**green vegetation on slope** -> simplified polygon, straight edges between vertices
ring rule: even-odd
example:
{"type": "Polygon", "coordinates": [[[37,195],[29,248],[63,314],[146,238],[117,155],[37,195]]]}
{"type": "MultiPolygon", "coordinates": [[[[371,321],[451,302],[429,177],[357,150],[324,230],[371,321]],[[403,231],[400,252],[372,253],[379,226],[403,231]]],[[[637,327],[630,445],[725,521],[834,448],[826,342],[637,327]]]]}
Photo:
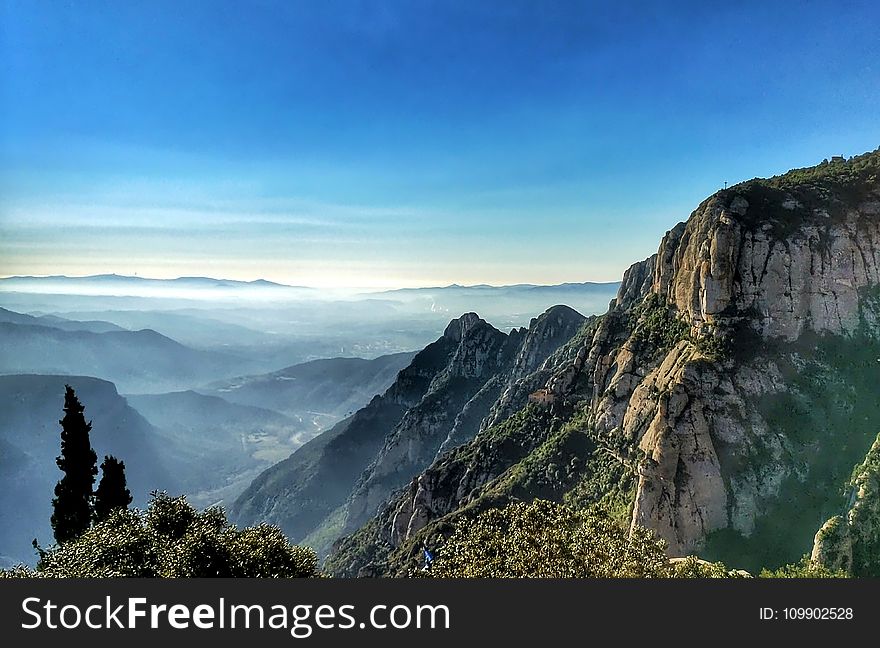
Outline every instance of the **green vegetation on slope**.
{"type": "Polygon", "coordinates": [[[880,577],[880,436],[879,434],[864,462],[857,467],[850,482],[855,498],[855,503],[849,511],[849,523],[853,546],[853,557],[852,570],[854,575],[880,577]]]}
{"type": "Polygon", "coordinates": [[[633,330],[632,339],[640,343],[651,352],[653,358],[662,357],[680,341],[689,339],[690,327],[683,321],[676,316],[675,309],[669,306],[660,295],[650,294],[632,311],[631,318],[636,322],[633,330]]]}
{"type": "Polygon", "coordinates": [[[871,197],[880,177],[880,149],[847,160],[827,162],[811,167],[792,170],[784,174],[767,179],[755,179],[744,182],[725,190],[719,194],[723,197],[739,195],[749,202],[748,220],[740,221],[748,227],[762,227],[769,226],[776,237],[783,238],[802,225],[803,211],[824,213],[834,220],[839,220],[854,206],[871,197]]]}
{"type": "Polygon", "coordinates": [[[317,575],[315,553],[308,549],[291,545],[277,527],[262,525],[240,530],[228,523],[222,509],[212,507],[198,513],[183,497],[172,498],[160,492],[155,494],[146,511],[117,509],[104,521],[88,529],[84,534],[57,547],[43,551],[35,572],[21,567],[0,574],[6,577],[90,578],[119,577],[308,577],[317,575]]]}
{"type": "Polygon", "coordinates": [[[861,333],[853,337],[806,334],[794,344],[780,343],[771,351],[789,391],[766,395],[757,403],[759,413],[767,422],[772,436],[756,442],[746,454],[724,461],[726,480],[747,472],[767,477],[789,465],[795,470],[782,481],[777,497],[770,500],[759,513],[753,533],[747,538],[729,528],[708,535],[705,552],[707,557],[740,566],[751,571],[797,561],[811,545],[816,530],[823,522],[846,509],[848,493],[846,486],[854,466],[863,460],[880,426],[880,404],[876,390],[880,380],[880,340],[871,334],[861,333]]]}
{"type": "Polygon", "coordinates": [[[665,545],[648,530],[640,528],[631,530],[597,509],[578,509],[568,505],[538,499],[527,503],[515,503],[485,511],[474,518],[462,520],[443,547],[429,572],[430,576],[445,578],[678,578],[737,577],[745,574],[731,571],[720,563],[710,564],[692,557],[682,561],[670,561],[665,554],[665,545]]]}
{"type": "Polygon", "coordinates": [[[676,308],[668,304],[662,296],[651,293],[628,315],[634,323],[632,339],[641,344],[643,349],[648,350],[650,360],[660,359],[681,341],[687,341],[694,345],[705,358],[715,361],[725,360],[731,353],[732,340],[730,334],[715,329],[695,336],[688,324],[678,316],[676,308]]]}
{"type": "Polygon", "coordinates": [[[623,527],[606,516],[588,513],[544,500],[535,500],[529,503],[517,503],[501,508],[488,510],[460,525],[445,544],[431,571],[437,577],[517,578],[524,577],[661,577],[669,574],[669,563],[662,544],[647,531],[639,530],[631,534],[623,527]]]}
{"type": "Polygon", "coordinates": [[[863,462],[857,465],[847,486],[849,496],[847,506],[843,513],[828,520],[817,533],[813,553],[813,559],[832,569],[843,570],[855,576],[880,577],[880,435],[878,435],[863,462]]]}

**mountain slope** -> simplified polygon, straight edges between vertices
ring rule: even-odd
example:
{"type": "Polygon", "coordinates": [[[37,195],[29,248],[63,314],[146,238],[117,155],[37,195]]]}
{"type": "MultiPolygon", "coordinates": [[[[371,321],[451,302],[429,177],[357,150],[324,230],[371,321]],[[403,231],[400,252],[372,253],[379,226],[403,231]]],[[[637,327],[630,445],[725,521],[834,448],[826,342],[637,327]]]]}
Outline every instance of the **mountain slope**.
{"type": "Polygon", "coordinates": [[[202,391],[220,396],[230,402],[270,409],[296,417],[305,412],[321,413],[336,418],[345,416],[367,404],[374,395],[385,391],[395,379],[399,371],[409,364],[416,352],[408,352],[382,356],[369,360],[358,358],[333,358],[313,361],[296,365],[268,374],[240,377],[211,384],[202,391]]]}
{"type": "Polygon", "coordinates": [[[0,377],[0,466],[0,511],[2,515],[0,526],[0,552],[20,560],[33,561],[31,540],[36,537],[44,544],[50,544],[52,537],[49,522],[54,485],[62,475],[54,462],[60,448],[60,429],[65,383],[73,386],[84,405],[86,418],[93,422],[91,440],[100,462],[105,454],[112,454],[125,461],[129,487],[138,505],[144,504],[151,489],[177,490],[179,485],[163,460],[158,432],[120,396],[112,383],[88,377],[75,376],[12,375],[0,377]]]}
{"type": "Polygon", "coordinates": [[[51,315],[34,316],[15,312],[4,308],[0,308],[0,322],[31,325],[44,326],[70,331],[86,331],[96,333],[103,333],[111,331],[121,331],[125,329],[110,322],[94,320],[81,321],[63,318],[51,315]]]}
{"type": "Polygon", "coordinates": [[[518,329],[506,336],[472,314],[463,316],[455,333],[460,342],[446,368],[435,377],[425,396],[417,406],[410,408],[397,426],[387,436],[379,453],[357,485],[348,503],[345,530],[354,530],[371,517],[396,489],[404,485],[434,460],[438,453],[469,441],[478,431],[480,422],[488,413],[490,405],[499,397],[504,386],[534,370],[560,345],[572,337],[584,321],[584,317],[568,307],[558,305],[532,321],[529,330],[518,329]]]}
{"type": "Polygon", "coordinates": [[[426,539],[437,547],[457,518],[513,500],[538,496],[603,507],[622,520],[651,528],[666,541],[673,556],[694,552],[747,570],[794,561],[810,549],[817,525],[846,506],[841,493],[853,466],[864,458],[880,426],[880,403],[875,395],[880,376],[880,151],[846,161],[827,163],[767,180],[752,180],[713,195],[663,238],[657,254],[629,269],[609,312],[589,323],[567,352],[558,354],[535,378],[551,395],[549,404],[521,407],[522,399],[498,399],[474,440],[439,458],[380,510],[379,514],[337,545],[326,566],[335,574],[401,573],[414,564],[420,543],[426,539]]]}
{"type": "Polygon", "coordinates": [[[238,358],[221,353],[196,350],[184,346],[151,330],[94,332],[75,330],[61,330],[55,327],[4,322],[0,322],[0,345],[10,351],[0,355],[0,373],[86,374],[100,376],[113,382],[126,392],[151,392],[191,386],[234,373],[242,364],[238,358]]]}
{"type": "Polygon", "coordinates": [[[521,328],[506,335],[471,313],[452,321],[439,339],[417,354],[387,391],[345,421],[320,436],[259,477],[234,505],[233,513],[243,524],[261,520],[278,524],[297,541],[316,530],[335,513],[331,536],[363,519],[417,471],[428,465],[444,445],[451,447],[469,440],[477,431],[479,422],[506,382],[519,375],[523,368],[542,361],[546,356],[572,336],[584,318],[569,308],[557,307],[533,321],[530,333],[521,328]],[[468,405],[479,413],[467,417],[468,405]]]}

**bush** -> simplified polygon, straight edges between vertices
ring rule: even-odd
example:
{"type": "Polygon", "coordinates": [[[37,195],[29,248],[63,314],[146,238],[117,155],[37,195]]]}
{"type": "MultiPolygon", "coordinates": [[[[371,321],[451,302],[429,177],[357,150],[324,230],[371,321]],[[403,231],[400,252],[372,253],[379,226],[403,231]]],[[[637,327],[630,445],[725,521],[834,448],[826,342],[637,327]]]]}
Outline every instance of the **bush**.
{"type": "Polygon", "coordinates": [[[759,577],[764,578],[845,578],[846,574],[839,571],[833,571],[813,561],[806,555],[797,563],[786,565],[774,570],[765,569],[761,571],[759,577]]]}
{"type": "Polygon", "coordinates": [[[316,554],[308,548],[291,545],[278,528],[265,525],[240,530],[228,522],[221,508],[210,508],[198,513],[183,497],[171,497],[163,493],[154,493],[146,512],[117,509],[104,521],[92,527],[79,537],[58,547],[43,551],[36,572],[19,567],[1,574],[6,577],[22,577],[26,576],[67,578],[122,577],[311,577],[318,575],[316,554]]]}
{"type": "Polygon", "coordinates": [[[694,556],[687,556],[689,557],[672,560],[672,576],[676,578],[751,578],[750,573],[740,570],[730,570],[721,562],[710,563],[699,559],[694,556]]]}
{"type": "Polygon", "coordinates": [[[663,355],[673,348],[680,341],[690,339],[690,326],[685,322],[677,317],[675,310],[667,304],[661,296],[651,293],[635,310],[634,315],[636,319],[636,324],[632,335],[635,340],[644,344],[646,348],[651,350],[655,357],[663,355]]]}
{"type": "Polygon", "coordinates": [[[518,578],[523,577],[574,578],[646,578],[671,576],[672,572],[663,544],[646,529],[635,529],[632,533],[603,513],[580,510],[543,500],[536,500],[530,503],[515,503],[499,509],[490,509],[471,519],[461,523],[442,547],[431,571],[431,576],[455,578],[518,578]]]}

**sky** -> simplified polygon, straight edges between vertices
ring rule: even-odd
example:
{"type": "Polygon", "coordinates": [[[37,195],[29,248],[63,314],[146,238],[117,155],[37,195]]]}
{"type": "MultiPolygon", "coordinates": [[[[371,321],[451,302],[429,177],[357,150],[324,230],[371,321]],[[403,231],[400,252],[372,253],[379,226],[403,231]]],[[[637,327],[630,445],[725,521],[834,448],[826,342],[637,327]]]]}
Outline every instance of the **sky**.
{"type": "Polygon", "coordinates": [[[166,278],[197,275],[315,286],[399,287],[458,284],[549,283],[618,280],[627,266],[655,252],[661,236],[725,183],[776,174],[836,155],[856,155],[880,146],[880,6],[875,2],[710,2],[334,1],[79,1],[0,0],[0,276],[111,273],[166,278]]]}

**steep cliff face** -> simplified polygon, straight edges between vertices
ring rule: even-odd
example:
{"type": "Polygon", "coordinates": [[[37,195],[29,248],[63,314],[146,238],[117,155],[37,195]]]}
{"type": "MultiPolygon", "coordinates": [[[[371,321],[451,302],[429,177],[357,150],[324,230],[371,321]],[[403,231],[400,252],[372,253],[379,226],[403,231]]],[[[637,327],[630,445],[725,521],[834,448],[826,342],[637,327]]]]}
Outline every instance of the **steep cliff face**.
{"type": "Polygon", "coordinates": [[[417,354],[387,391],[346,420],[301,447],[287,459],[262,473],[232,507],[233,518],[242,525],[264,521],[279,525],[294,541],[307,540],[323,552],[340,533],[358,528],[387,500],[391,493],[429,465],[439,453],[471,440],[500,392],[518,376],[530,372],[576,332],[584,317],[568,307],[554,307],[531,322],[529,329],[516,329],[505,335],[471,312],[451,321],[442,337],[417,354]]]}
{"type": "Polygon", "coordinates": [[[609,507],[635,525],[651,527],[666,541],[673,556],[694,552],[752,569],[794,560],[807,551],[818,521],[839,510],[840,488],[869,447],[880,424],[876,385],[880,383],[880,151],[863,156],[735,186],[706,199],[688,219],[665,234],[656,255],[630,267],[607,314],[591,321],[543,363],[507,385],[489,409],[474,439],[437,459],[399,491],[371,522],[339,544],[328,564],[336,573],[354,575],[371,562],[379,573],[399,573],[424,538],[439,542],[456,517],[515,498],[546,496],[609,507]],[[553,395],[553,403],[542,409],[526,404],[528,394],[541,386],[553,395]]]}
{"type": "Polygon", "coordinates": [[[295,541],[299,541],[311,533],[345,502],[358,478],[374,459],[389,431],[395,428],[409,409],[419,404],[434,382],[445,370],[459,348],[462,339],[475,323],[475,318],[467,315],[450,323],[443,336],[417,354],[406,368],[400,371],[394,383],[381,395],[374,397],[368,405],[295,451],[288,459],[264,471],[235,502],[231,509],[231,517],[242,526],[266,521],[278,525],[295,541]]]}
{"type": "Polygon", "coordinates": [[[506,385],[531,372],[562,344],[571,339],[585,318],[571,308],[557,306],[532,320],[528,329],[519,329],[505,335],[472,313],[464,316],[455,327],[459,343],[446,368],[436,376],[421,401],[408,410],[400,422],[389,434],[375,459],[358,482],[348,503],[345,530],[350,533],[372,517],[393,492],[430,465],[437,455],[472,439],[492,404],[506,385]]]}
{"type": "Polygon", "coordinates": [[[867,385],[880,377],[877,367],[859,361],[858,348],[867,351],[876,344],[877,322],[873,291],[880,282],[880,190],[877,178],[878,154],[819,170],[802,179],[795,173],[769,181],[754,181],[721,193],[703,203],[684,226],[670,230],[661,244],[651,292],[671,306],[677,317],[692,329],[630,393],[622,419],[612,406],[599,403],[597,421],[606,430],[619,425],[643,453],[632,522],[655,529],[675,554],[703,550],[711,532],[728,528],[743,537],[752,536],[764,515],[779,515],[778,499],[785,496],[819,516],[832,504],[845,466],[843,459],[865,449],[867,431],[860,425],[834,430],[838,410],[861,413],[860,420],[874,420],[876,413],[867,385]],[[807,499],[794,494],[792,481],[827,494],[807,499]],[[841,452],[841,461],[825,456],[841,452]]]}
{"type": "Polygon", "coordinates": [[[744,322],[764,338],[780,338],[794,342],[806,329],[819,333],[852,334],[860,324],[860,290],[880,282],[880,199],[870,185],[870,173],[842,182],[823,185],[754,182],[720,193],[703,203],[682,228],[678,227],[668,233],[661,244],[652,290],[666,297],[686,319],[698,326],[711,325],[727,327],[744,322]]]}

